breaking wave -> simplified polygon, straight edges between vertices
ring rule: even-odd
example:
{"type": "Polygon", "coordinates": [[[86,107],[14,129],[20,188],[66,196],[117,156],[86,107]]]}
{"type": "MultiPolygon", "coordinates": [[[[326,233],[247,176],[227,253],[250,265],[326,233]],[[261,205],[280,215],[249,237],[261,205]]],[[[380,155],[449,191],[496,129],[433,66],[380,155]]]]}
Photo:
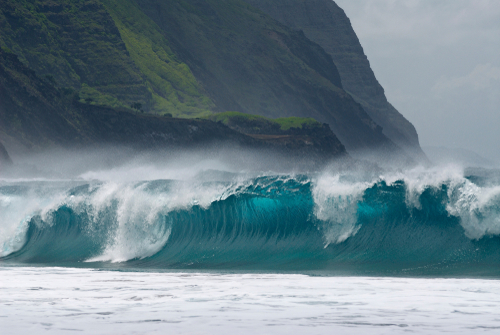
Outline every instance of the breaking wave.
{"type": "Polygon", "coordinates": [[[240,269],[298,271],[343,271],[361,273],[427,274],[442,273],[457,275],[498,275],[500,260],[500,185],[495,179],[480,173],[467,175],[456,168],[430,170],[420,169],[368,178],[345,173],[308,176],[263,176],[255,178],[236,177],[229,181],[185,181],[163,180],[133,182],[35,181],[13,182],[3,181],[0,186],[0,261],[15,264],[45,264],[166,269],[240,269]]]}

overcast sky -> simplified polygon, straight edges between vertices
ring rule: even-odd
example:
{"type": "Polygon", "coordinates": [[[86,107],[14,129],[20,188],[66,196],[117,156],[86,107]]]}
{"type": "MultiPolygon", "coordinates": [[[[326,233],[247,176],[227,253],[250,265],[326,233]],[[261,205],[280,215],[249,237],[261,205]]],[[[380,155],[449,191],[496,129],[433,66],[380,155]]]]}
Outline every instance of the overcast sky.
{"type": "Polygon", "coordinates": [[[500,159],[500,0],[334,0],[338,5],[346,11],[366,53],[377,78],[384,88],[389,101],[417,127],[422,146],[440,146],[469,149],[489,158],[500,159]]]}

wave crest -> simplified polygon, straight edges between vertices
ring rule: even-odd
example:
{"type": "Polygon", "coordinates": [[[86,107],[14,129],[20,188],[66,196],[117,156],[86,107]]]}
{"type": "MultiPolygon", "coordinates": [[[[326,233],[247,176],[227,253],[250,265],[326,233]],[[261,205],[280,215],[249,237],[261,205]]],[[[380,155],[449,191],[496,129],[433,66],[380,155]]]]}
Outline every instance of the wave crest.
{"type": "Polygon", "coordinates": [[[0,208],[2,212],[0,238],[3,261],[46,263],[89,262],[120,262],[135,267],[176,268],[180,267],[215,268],[235,267],[317,269],[332,269],[347,265],[369,269],[375,265],[400,269],[408,266],[438,264],[465,264],[471,261],[482,264],[497,264],[500,258],[500,186],[474,183],[474,178],[466,178],[454,171],[445,173],[411,171],[406,174],[373,178],[359,178],[350,174],[326,174],[314,177],[300,176],[267,176],[223,182],[186,182],[163,180],[129,183],[97,182],[22,183],[0,186],[0,208]]]}

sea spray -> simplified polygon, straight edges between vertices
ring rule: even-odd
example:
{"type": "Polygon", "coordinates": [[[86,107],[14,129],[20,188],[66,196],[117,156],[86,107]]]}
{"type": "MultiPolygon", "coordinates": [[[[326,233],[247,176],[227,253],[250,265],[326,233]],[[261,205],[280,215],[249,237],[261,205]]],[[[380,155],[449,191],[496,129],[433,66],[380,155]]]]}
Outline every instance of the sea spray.
{"type": "Polygon", "coordinates": [[[315,217],[322,222],[321,228],[323,231],[325,242],[325,248],[332,243],[339,243],[343,242],[359,230],[358,219],[357,215],[359,202],[362,198],[364,190],[369,187],[370,183],[366,182],[350,181],[343,181],[340,175],[325,174],[316,179],[313,194],[315,204],[314,213],[315,217]]]}
{"type": "Polygon", "coordinates": [[[490,274],[497,271],[500,260],[499,215],[500,210],[499,186],[476,184],[457,169],[415,169],[410,171],[367,177],[353,173],[325,173],[317,175],[274,175],[255,177],[211,173],[212,176],[225,175],[224,181],[192,179],[187,180],[35,182],[2,182],[0,193],[2,216],[2,256],[4,262],[99,266],[141,267],[161,269],[183,268],[304,270],[409,273],[422,274],[440,272],[459,274],[470,273],[490,274]]]}

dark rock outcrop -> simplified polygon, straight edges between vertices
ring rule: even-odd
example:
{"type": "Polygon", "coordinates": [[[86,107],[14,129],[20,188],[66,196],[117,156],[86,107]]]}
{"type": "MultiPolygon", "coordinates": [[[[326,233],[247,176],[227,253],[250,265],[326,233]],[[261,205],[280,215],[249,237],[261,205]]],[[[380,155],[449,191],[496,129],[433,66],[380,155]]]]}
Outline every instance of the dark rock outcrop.
{"type": "MultiPolygon", "coordinates": [[[[141,150],[155,150],[218,147],[221,151],[226,146],[235,146],[245,149],[273,152],[283,158],[295,158],[300,156],[305,162],[301,167],[315,166],[330,159],[346,155],[345,149],[328,127],[324,126],[319,132],[288,132],[284,138],[249,135],[231,128],[221,123],[205,119],[180,119],[86,104],[77,101],[71,96],[67,96],[49,82],[39,77],[18,60],[17,55],[0,50],[0,141],[5,141],[35,151],[52,147],[73,148],[86,148],[113,145],[141,150]]],[[[11,162],[6,150],[0,144],[0,161],[4,164],[11,162]]]]}
{"type": "Polygon", "coordinates": [[[413,125],[400,114],[386,99],[384,90],[377,80],[370,66],[369,62],[345,12],[333,0],[244,0],[248,3],[256,7],[292,29],[301,30],[308,38],[317,43],[331,55],[341,77],[343,88],[353,96],[356,101],[360,103],[372,119],[383,128],[383,133],[393,141],[413,155],[425,159],[425,155],[420,148],[417,133],[413,125]]]}
{"type": "MultiPolygon", "coordinates": [[[[286,122],[287,119],[272,120],[267,118],[254,116],[248,117],[241,113],[223,113],[230,116],[223,117],[222,122],[232,129],[265,143],[267,147],[272,148],[296,159],[312,157],[321,157],[324,159],[347,156],[346,149],[331,130],[329,126],[310,119],[301,119],[294,125],[289,124],[285,126],[282,122],[286,122]]],[[[220,115],[214,115],[211,119],[221,119],[220,115]]]]}

